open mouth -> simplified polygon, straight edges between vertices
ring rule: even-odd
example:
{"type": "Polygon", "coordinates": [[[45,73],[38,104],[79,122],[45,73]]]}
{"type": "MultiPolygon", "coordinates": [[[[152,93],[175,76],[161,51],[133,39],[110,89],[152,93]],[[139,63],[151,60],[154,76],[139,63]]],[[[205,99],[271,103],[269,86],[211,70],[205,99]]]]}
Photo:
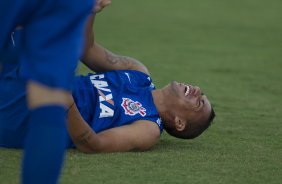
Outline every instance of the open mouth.
{"type": "Polygon", "coordinates": [[[189,85],[185,85],[185,89],[184,93],[185,91],[185,96],[188,96],[190,91],[190,86],[189,85]]]}

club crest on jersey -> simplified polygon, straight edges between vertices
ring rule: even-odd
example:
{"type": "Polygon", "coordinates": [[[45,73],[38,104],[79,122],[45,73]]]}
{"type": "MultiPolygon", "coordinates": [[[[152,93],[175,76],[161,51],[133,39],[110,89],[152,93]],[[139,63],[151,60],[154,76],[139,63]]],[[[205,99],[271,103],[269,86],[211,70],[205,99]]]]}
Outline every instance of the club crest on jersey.
{"type": "Polygon", "coordinates": [[[135,114],[140,114],[143,118],[146,114],[146,110],[142,105],[140,102],[136,101],[135,102],[132,100],[128,98],[122,98],[123,100],[121,105],[125,111],[125,114],[132,116],[137,115],[135,114]]]}

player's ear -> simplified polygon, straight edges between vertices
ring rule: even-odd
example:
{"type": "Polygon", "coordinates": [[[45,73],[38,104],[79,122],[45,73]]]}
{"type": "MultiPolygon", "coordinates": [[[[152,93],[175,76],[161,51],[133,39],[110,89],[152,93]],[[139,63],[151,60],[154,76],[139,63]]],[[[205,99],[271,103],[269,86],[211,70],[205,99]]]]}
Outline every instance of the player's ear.
{"type": "Polygon", "coordinates": [[[185,120],[182,119],[177,116],[176,115],[174,122],[175,120],[175,129],[178,131],[183,131],[185,129],[186,125],[185,120]]]}

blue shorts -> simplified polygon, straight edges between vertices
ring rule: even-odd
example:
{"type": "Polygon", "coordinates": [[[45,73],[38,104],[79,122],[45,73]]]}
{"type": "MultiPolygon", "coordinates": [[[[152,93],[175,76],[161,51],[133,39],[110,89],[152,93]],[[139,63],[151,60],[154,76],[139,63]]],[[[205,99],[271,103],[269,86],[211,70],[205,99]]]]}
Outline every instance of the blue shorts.
{"type": "Polygon", "coordinates": [[[26,79],[35,81],[50,87],[65,89],[70,90],[75,70],[82,45],[84,24],[91,11],[93,4],[93,0],[23,0],[0,0],[0,23],[1,27],[0,32],[0,73],[3,73],[3,68],[7,66],[5,63],[13,63],[17,62],[21,65],[20,76],[26,79]],[[18,53],[10,50],[11,34],[18,25],[22,25],[21,35],[16,43],[19,48],[18,53]]]}
{"type": "Polygon", "coordinates": [[[29,112],[26,101],[26,97],[25,82],[20,80],[14,80],[10,79],[5,81],[0,79],[0,86],[4,85],[8,87],[1,89],[0,92],[0,147],[23,148],[24,142],[28,127],[28,122],[27,120],[29,112]]]}

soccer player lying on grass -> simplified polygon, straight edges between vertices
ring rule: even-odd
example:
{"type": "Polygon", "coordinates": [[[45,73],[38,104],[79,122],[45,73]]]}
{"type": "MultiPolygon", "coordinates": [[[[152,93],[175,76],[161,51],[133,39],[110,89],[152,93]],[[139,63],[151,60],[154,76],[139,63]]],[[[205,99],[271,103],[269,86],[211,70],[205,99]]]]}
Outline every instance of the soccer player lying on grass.
{"type": "Polygon", "coordinates": [[[214,117],[214,113],[207,97],[203,95],[199,87],[173,82],[161,89],[155,89],[149,76],[142,70],[135,68],[140,71],[132,70],[117,70],[104,73],[92,74],[85,76],[76,77],[75,88],[73,92],[73,98],[70,96],[70,107],[68,115],[68,129],[71,140],[69,146],[73,144],[80,150],[85,153],[108,152],[139,150],[141,151],[149,149],[157,143],[160,137],[161,132],[165,129],[170,135],[180,138],[189,139],[194,138],[201,134],[210,124],[214,117]]]}

